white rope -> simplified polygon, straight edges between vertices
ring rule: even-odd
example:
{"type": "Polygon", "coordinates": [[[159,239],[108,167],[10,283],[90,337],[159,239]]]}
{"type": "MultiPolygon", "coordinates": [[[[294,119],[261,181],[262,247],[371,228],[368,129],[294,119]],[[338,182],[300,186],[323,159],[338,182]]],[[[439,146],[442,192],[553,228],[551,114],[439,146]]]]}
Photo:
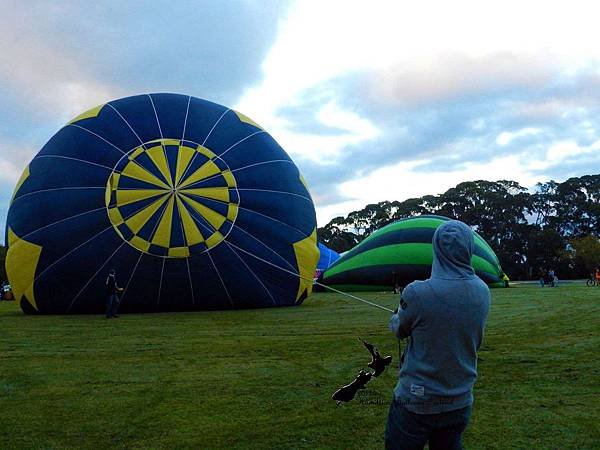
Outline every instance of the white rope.
{"type": "Polygon", "coordinates": [[[394,311],[388,308],[370,301],[353,295],[336,289],[321,283],[313,281],[313,278],[304,277],[297,273],[284,268],[277,265],[243,249],[229,242],[228,244],[253,257],[267,264],[292,275],[296,276],[301,279],[308,281],[345,296],[362,302],[369,305],[386,311],[394,314],[394,311]]]}
{"type": "Polygon", "coordinates": [[[353,295],[336,289],[318,282],[314,281],[314,284],[316,284],[325,288],[354,299],[370,305],[389,312],[391,313],[395,313],[395,311],[381,305],[374,303],[362,298],[353,295]]]}

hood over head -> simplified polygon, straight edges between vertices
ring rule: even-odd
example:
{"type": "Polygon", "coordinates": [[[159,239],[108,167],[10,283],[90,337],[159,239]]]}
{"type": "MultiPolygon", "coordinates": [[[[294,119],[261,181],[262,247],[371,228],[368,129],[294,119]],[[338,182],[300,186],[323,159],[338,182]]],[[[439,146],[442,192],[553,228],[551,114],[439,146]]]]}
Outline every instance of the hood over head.
{"type": "Polygon", "coordinates": [[[433,258],[431,278],[453,279],[460,278],[471,278],[476,276],[471,264],[471,259],[474,248],[474,234],[470,227],[461,221],[451,220],[440,225],[436,230],[433,237],[433,258]]]}

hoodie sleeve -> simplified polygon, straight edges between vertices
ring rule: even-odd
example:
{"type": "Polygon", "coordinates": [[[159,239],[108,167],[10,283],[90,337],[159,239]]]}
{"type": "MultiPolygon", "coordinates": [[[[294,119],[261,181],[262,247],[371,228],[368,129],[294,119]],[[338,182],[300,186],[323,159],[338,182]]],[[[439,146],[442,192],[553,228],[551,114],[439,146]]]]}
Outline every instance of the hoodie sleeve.
{"type": "Polygon", "coordinates": [[[397,313],[393,314],[389,323],[389,329],[395,334],[397,338],[402,339],[406,338],[410,335],[417,316],[417,302],[410,285],[403,291],[397,311],[397,313]]]}

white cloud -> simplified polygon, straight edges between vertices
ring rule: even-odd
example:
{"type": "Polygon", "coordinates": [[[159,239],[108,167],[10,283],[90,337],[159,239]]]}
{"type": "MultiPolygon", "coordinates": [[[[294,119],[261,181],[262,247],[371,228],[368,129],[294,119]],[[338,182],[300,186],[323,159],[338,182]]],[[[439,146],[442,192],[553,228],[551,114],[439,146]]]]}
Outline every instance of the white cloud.
{"type": "Polygon", "coordinates": [[[507,145],[516,139],[523,137],[540,134],[541,130],[542,129],[530,127],[527,127],[514,132],[503,132],[498,135],[495,141],[497,145],[501,146],[505,146],[507,145]]]}
{"type": "Polygon", "coordinates": [[[413,2],[309,1],[296,2],[280,25],[278,37],[262,65],[264,77],[260,84],[247,90],[238,106],[267,126],[277,125],[276,112],[281,106],[297,103],[303,91],[352,71],[367,71],[373,74],[373,95],[381,101],[405,97],[412,101],[504,83],[534,85],[546,79],[556,70],[573,71],[589,62],[590,56],[599,59],[598,34],[595,19],[600,8],[583,1],[569,3],[508,1],[494,4],[469,1],[438,2],[430,1],[413,2]]]}
{"type": "MultiPolygon", "coordinates": [[[[355,98],[383,108],[393,114],[404,108],[455,98],[469,106],[468,94],[494,95],[504,90],[511,93],[515,88],[541,94],[534,100],[513,98],[505,102],[504,118],[519,118],[523,120],[581,118],[583,122],[591,101],[583,94],[570,98],[550,97],[543,94],[544,88],[567,80],[567,86],[580,71],[600,72],[600,48],[597,44],[600,32],[595,24],[600,8],[591,2],[520,1],[514,0],[493,3],[458,0],[452,2],[342,1],[297,1],[279,25],[278,36],[262,65],[263,80],[245,92],[236,107],[262,124],[297,161],[305,158],[333,166],[341,153],[375,145],[384,132],[360,110],[348,111],[340,96],[348,94],[338,89],[337,81],[356,75],[367,82],[358,88],[355,98]],[[294,125],[281,118],[283,109],[322,102],[326,105],[307,118],[338,131],[325,135],[295,131],[294,125]]],[[[373,202],[439,193],[467,179],[513,179],[528,187],[546,179],[533,173],[542,163],[548,167],[553,160],[575,156],[581,149],[558,147],[543,153],[544,141],[536,147],[539,155],[510,156],[487,161],[466,162],[454,169],[441,166],[438,171],[423,173],[414,171],[419,160],[383,168],[366,177],[357,172],[355,180],[340,184],[339,193],[350,200],[318,209],[319,222],[373,202]]],[[[553,130],[537,124],[484,136],[476,143],[480,148],[507,147],[519,139],[532,136],[551,142],[553,130]]],[[[462,150],[473,152],[463,141],[474,144],[466,135],[456,141],[436,143],[448,160],[450,151],[460,160],[462,150]]],[[[487,126],[494,127],[492,116],[470,119],[471,129],[483,132],[487,126]]],[[[423,158],[429,148],[414,148],[411,158],[423,158]]],[[[581,128],[589,136],[594,136],[594,125],[581,128]]],[[[443,156],[429,150],[427,158],[443,156]]]]}
{"type": "Polygon", "coordinates": [[[600,141],[595,142],[589,146],[579,146],[575,141],[562,141],[554,144],[549,148],[546,154],[547,162],[554,164],[558,162],[561,162],[569,158],[600,151],[600,141]]]}
{"type": "MultiPolygon", "coordinates": [[[[404,162],[375,171],[368,176],[343,183],[340,187],[341,192],[353,200],[347,204],[339,205],[331,205],[325,208],[317,208],[317,215],[321,227],[334,217],[332,213],[338,214],[338,206],[350,206],[359,209],[370,203],[396,199],[401,200],[429,195],[438,195],[464,181],[481,179],[490,180],[510,179],[514,180],[527,187],[533,187],[537,182],[547,181],[543,176],[531,175],[527,160],[514,156],[507,156],[481,163],[473,162],[465,164],[461,169],[448,171],[441,167],[437,170],[428,171],[427,173],[413,171],[418,166],[430,162],[425,160],[418,161],[404,162]]],[[[346,210],[344,215],[350,211],[346,210]]]]}
{"type": "Polygon", "coordinates": [[[341,151],[348,146],[357,145],[364,141],[376,138],[380,135],[380,131],[368,120],[361,117],[353,111],[341,109],[333,100],[318,109],[315,115],[315,119],[332,130],[326,135],[295,131],[293,124],[276,128],[275,132],[271,132],[282,146],[293,156],[322,164],[333,164],[341,151]]]}
{"type": "Polygon", "coordinates": [[[13,184],[17,182],[26,166],[33,157],[35,153],[35,150],[31,148],[23,148],[22,145],[12,142],[5,141],[0,143],[0,181],[4,181],[13,184]]]}
{"type": "Polygon", "coordinates": [[[78,59],[76,54],[67,51],[53,40],[53,36],[45,33],[43,27],[38,27],[27,14],[29,10],[21,6],[5,6],[0,17],[0,24],[4,37],[0,42],[0,82],[18,94],[18,98],[22,105],[31,112],[45,115],[49,113],[64,120],[71,118],[90,108],[119,96],[121,92],[116,86],[99,80],[87,70],[84,62],[78,59]]]}

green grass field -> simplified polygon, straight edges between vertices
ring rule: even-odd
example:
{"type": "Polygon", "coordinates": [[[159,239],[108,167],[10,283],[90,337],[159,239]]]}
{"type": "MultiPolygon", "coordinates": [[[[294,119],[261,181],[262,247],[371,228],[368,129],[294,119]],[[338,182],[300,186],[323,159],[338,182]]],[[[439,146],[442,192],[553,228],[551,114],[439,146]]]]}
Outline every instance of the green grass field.
{"type": "MultiPolygon", "coordinates": [[[[302,307],[250,311],[133,315],[109,321],[98,316],[24,316],[14,302],[0,302],[0,448],[48,449],[153,448],[382,448],[382,438],[391,393],[396,381],[396,367],[370,383],[355,402],[338,406],[329,398],[336,388],[352,380],[358,370],[368,362],[368,355],[357,340],[358,335],[377,344],[384,353],[393,354],[397,363],[397,341],[387,330],[388,313],[333,294],[318,294],[309,298],[302,307]]],[[[576,285],[542,289],[532,286],[493,290],[493,301],[479,367],[480,378],[476,386],[473,418],[464,440],[465,448],[582,449],[598,448],[600,441],[600,289],[576,285]]],[[[368,293],[364,297],[392,308],[397,299],[391,294],[368,293]]]]}

